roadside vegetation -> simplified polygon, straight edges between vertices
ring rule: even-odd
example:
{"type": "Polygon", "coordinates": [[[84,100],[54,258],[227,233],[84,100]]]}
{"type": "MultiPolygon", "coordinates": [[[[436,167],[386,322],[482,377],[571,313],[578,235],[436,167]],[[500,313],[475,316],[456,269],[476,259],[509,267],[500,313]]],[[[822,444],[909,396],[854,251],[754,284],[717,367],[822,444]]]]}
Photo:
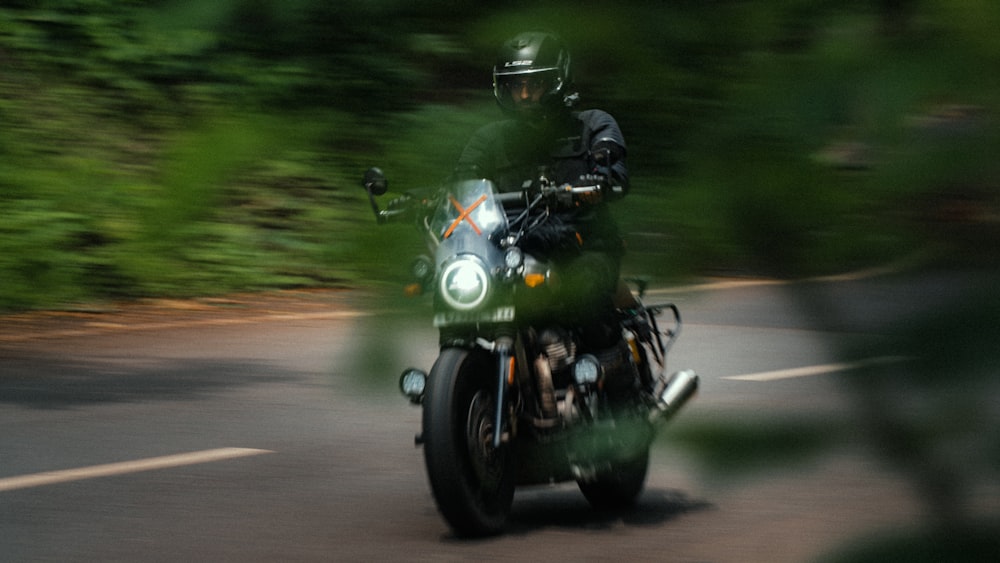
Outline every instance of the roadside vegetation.
{"type": "Polygon", "coordinates": [[[381,165],[398,191],[441,182],[471,130],[498,115],[490,97],[489,69],[495,44],[518,28],[545,27],[560,30],[574,47],[584,104],[608,108],[620,118],[629,140],[635,192],[618,207],[631,242],[630,270],[659,278],[712,273],[798,276],[856,269],[906,256],[954,257],[957,250],[983,254],[996,239],[997,97],[997,11],[991,2],[908,1],[888,3],[623,2],[612,9],[603,3],[500,3],[487,7],[443,2],[191,1],[40,0],[7,2],[0,10],[0,246],[0,309],[51,308],[87,301],[155,296],[187,296],[286,287],[355,285],[398,280],[399,230],[376,230],[357,180],[368,165],[381,165]]]}

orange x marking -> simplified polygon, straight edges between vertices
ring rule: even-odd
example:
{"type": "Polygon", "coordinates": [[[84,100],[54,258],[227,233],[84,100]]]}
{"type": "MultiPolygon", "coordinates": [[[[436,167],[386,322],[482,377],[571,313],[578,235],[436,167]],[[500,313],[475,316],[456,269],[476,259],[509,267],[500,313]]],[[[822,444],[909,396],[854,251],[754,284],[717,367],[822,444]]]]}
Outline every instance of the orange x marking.
{"type": "Polygon", "coordinates": [[[463,208],[459,202],[454,197],[450,196],[450,200],[454,207],[459,211],[459,215],[445,232],[443,237],[448,238],[462,221],[467,221],[478,235],[482,234],[481,230],[469,215],[474,210],[488,198],[485,193],[471,205],[467,208],[463,208]]]}

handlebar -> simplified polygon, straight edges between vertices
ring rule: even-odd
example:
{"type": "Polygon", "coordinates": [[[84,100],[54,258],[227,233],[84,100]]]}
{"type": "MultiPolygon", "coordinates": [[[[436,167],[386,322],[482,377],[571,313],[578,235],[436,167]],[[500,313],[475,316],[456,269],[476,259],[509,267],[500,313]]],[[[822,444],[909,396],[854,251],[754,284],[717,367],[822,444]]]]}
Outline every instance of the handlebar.
{"type": "Polygon", "coordinates": [[[604,186],[600,185],[584,186],[571,186],[567,185],[562,188],[569,193],[576,195],[600,194],[605,192],[609,192],[617,197],[623,196],[625,192],[624,188],[619,185],[604,186]]]}
{"type": "Polygon", "coordinates": [[[578,194],[589,194],[600,193],[603,189],[601,185],[581,186],[571,186],[567,184],[556,189],[565,193],[578,194]]]}
{"type": "Polygon", "coordinates": [[[564,184],[560,185],[553,185],[543,189],[542,192],[543,197],[547,196],[554,200],[557,205],[566,208],[574,207],[583,203],[594,203],[600,201],[603,192],[605,188],[600,184],[590,185],[579,185],[564,184]]]}
{"type": "Polygon", "coordinates": [[[604,188],[600,185],[578,186],[573,186],[569,184],[561,185],[544,185],[534,190],[528,189],[511,192],[495,193],[496,200],[506,207],[521,207],[532,208],[544,199],[554,199],[564,205],[570,206],[575,203],[584,200],[592,199],[602,193],[604,188]]]}
{"type": "Polygon", "coordinates": [[[518,204],[525,205],[528,201],[527,192],[523,191],[518,191],[514,192],[504,192],[495,194],[496,200],[505,205],[514,204],[518,204]]]}
{"type": "Polygon", "coordinates": [[[556,185],[552,184],[544,184],[538,188],[499,193],[494,196],[502,204],[509,207],[533,207],[542,199],[554,200],[566,206],[571,206],[583,202],[596,202],[606,191],[614,197],[623,194],[623,188],[619,186],[608,186],[599,184],[576,186],[569,184],[556,185]]]}
{"type": "MultiPolygon", "coordinates": [[[[529,211],[545,199],[559,206],[570,207],[600,201],[604,191],[611,199],[624,194],[624,188],[620,186],[602,184],[608,176],[589,176],[585,179],[600,182],[592,185],[552,184],[543,175],[536,186],[512,192],[496,193],[495,198],[502,204],[509,207],[522,207],[529,211]]],[[[410,216],[421,204],[427,205],[428,199],[407,194],[392,201],[383,210],[377,203],[374,197],[386,193],[387,182],[381,170],[377,168],[371,168],[365,174],[363,184],[377,222],[381,224],[410,216]]]]}

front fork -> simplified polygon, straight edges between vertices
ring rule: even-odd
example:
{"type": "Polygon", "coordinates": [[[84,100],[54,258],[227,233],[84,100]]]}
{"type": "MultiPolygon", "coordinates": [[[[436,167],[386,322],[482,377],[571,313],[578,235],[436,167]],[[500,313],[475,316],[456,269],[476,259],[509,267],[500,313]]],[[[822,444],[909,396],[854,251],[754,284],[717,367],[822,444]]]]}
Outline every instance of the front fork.
{"type": "Polygon", "coordinates": [[[493,352],[497,358],[496,403],[494,422],[493,447],[498,449],[501,445],[505,430],[505,424],[508,396],[508,389],[514,379],[514,343],[511,337],[500,337],[494,343],[479,339],[478,343],[485,348],[493,352]]]}

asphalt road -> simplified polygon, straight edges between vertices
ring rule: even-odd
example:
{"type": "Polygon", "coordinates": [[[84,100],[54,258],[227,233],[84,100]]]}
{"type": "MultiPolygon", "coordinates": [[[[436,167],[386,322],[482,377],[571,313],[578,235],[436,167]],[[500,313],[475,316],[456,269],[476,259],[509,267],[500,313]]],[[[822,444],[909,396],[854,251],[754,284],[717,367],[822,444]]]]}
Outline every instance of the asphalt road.
{"type": "MultiPolygon", "coordinates": [[[[196,304],[158,303],[150,308],[8,318],[0,330],[0,558],[4,561],[461,561],[477,559],[763,562],[808,561],[869,533],[920,523],[924,506],[905,482],[861,448],[841,447],[799,465],[771,467],[736,477],[710,472],[668,439],[657,442],[646,490],[635,510],[617,515],[593,512],[573,484],[519,490],[507,535],[480,541],[454,540],[435,510],[414,438],[420,413],[395,392],[394,378],[407,364],[430,367],[436,337],[423,320],[394,312],[384,301],[350,293],[317,293],[196,304]]],[[[676,421],[776,417],[804,412],[839,418],[853,416],[856,407],[837,380],[850,365],[836,353],[841,343],[876,338],[889,319],[905,317],[928,293],[959,292],[962,285],[933,279],[906,284],[903,292],[895,282],[827,282],[796,292],[768,283],[726,284],[656,292],[649,300],[673,300],[681,306],[687,323],[670,359],[673,369],[692,367],[701,374],[702,390],[676,421]],[[843,305],[825,319],[807,313],[818,294],[843,305]]],[[[980,504],[998,506],[993,488],[980,504]]]]}

